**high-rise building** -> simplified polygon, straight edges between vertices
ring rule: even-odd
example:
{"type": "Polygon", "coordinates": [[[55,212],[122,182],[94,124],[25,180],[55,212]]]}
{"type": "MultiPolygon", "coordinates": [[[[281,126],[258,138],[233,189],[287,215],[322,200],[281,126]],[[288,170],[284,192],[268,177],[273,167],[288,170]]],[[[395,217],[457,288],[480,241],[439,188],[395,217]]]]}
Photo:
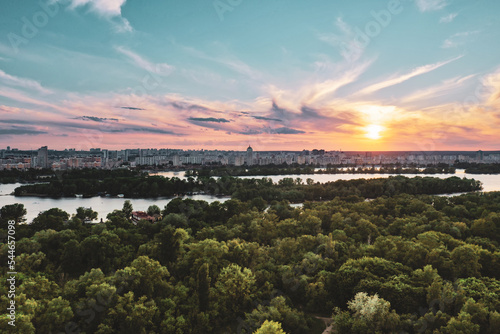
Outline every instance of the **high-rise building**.
{"type": "Polygon", "coordinates": [[[44,168],[48,168],[49,167],[48,158],[48,147],[46,146],[44,146],[39,149],[38,150],[38,157],[37,161],[38,167],[44,168]]]}
{"type": "Polygon", "coordinates": [[[482,150],[478,150],[480,151],[477,151],[476,156],[476,160],[481,161],[484,159],[484,154],[482,150]]]}
{"type": "Polygon", "coordinates": [[[247,165],[253,165],[253,150],[251,146],[250,145],[247,149],[247,165]]]}

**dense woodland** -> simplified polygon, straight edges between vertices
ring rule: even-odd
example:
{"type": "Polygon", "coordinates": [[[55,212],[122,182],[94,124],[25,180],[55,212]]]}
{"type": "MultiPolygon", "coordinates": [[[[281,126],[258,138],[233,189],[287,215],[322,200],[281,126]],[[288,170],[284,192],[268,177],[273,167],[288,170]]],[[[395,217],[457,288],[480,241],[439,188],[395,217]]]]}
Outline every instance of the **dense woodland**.
{"type": "Polygon", "coordinates": [[[362,167],[335,165],[330,165],[326,168],[316,169],[319,165],[314,167],[295,164],[291,165],[284,164],[280,165],[272,165],[259,166],[261,165],[237,167],[233,166],[208,166],[196,169],[191,169],[186,171],[185,175],[194,177],[233,176],[257,176],[280,175],[322,174],[346,174],[344,173],[357,174],[365,173],[372,174],[455,174],[455,168],[445,164],[441,164],[424,168],[419,168],[415,166],[385,165],[379,168],[372,167],[362,167]]]}
{"type": "MultiPolygon", "coordinates": [[[[458,178],[440,179],[396,177],[371,181],[341,182],[328,185],[304,184],[291,179],[280,185],[267,185],[265,180],[255,180],[236,189],[234,198],[222,203],[175,199],[162,209],[152,205],[148,211],[162,213],[163,219],[155,224],[144,220],[134,225],[130,219],[133,208],[128,201],[100,224],[84,224],[85,219],[96,217],[94,211],[81,208],[75,213],[67,213],[56,208],[40,213],[31,224],[16,224],[17,316],[14,331],[8,326],[5,312],[0,318],[0,332],[37,333],[321,333],[325,326],[316,316],[331,318],[336,333],[499,333],[500,322],[500,193],[474,193],[453,197],[421,195],[437,188],[444,191],[470,184],[458,178]],[[275,189],[284,194],[295,190],[307,199],[313,191],[323,190],[324,199],[334,196],[332,201],[305,202],[302,208],[292,208],[284,195],[278,200],[267,201],[267,191],[275,189]],[[373,193],[374,200],[366,200],[366,193],[373,193]]],[[[0,227],[3,243],[0,247],[0,260],[3,265],[8,261],[9,249],[5,241],[9,218],[22,223],[25,212],[23,205],[8,205],[0,210],[0,227]]],[[[4,283],[0,288],[0,307],[5,310],[8,304],[7,288],[4,283]]],[[[6,281],[6,266],[1,265],[2,280],[6,281]]],[[[142,180],[158,182],[162,179],[149,177],[142,180]]]]}
{"type": "Polygon", "coordinates": [[[465,171],[467,172],[465,173],[476,174],[499,174],[500,172],[500,164],[496,163],[498,164],[473,164],[467,167],[465,171]]]}
{"type": "Polygon", "coordinates": [[[9,170],[0,170],[0,184],[15,183],[34,182],[38,182],[42,180],[55,179],[56,176],[53,170],[47,169],[31,169],[25,170],[11,169],[9,170]]]}
{"type": "Polygon", "coordinates": [[[419,177],[409,178],[402,176],[393,176],[388,178],[372,179],[340,180],[324,183],[315,182],[309,178],[305,180],[298,178],[285,178],[274,184],[270,178],[252,179],[245,179],[229,176],[215,178],[200,176],[196,178],[190,177],[182,179],[176,177],[168,178],[161,176],[150,176],[146,174],[125,170],[90,170],[77,170],[66,172],[60,179],[52,180],[46,182],[21,186],[15,189],[15,196],[28,196],[73,197],[78,194],[89,197],[96,196],[116,196],[122,194],[128,198],[145,198],[168,197],[197,193],[231,197],[245,201],[260,197],[267,201],[278,200],[286,200],[296,203],[306,201],[328,200],[340,196],[356,195],[368,198],[375,198],[383,195],[390,196],[402,193],[413,194],[438,194],[464,192],[480,190],[481,186],[480,182],[470,179],[463,179],[456,177],[441,179],[429,177],[419,177]]]}

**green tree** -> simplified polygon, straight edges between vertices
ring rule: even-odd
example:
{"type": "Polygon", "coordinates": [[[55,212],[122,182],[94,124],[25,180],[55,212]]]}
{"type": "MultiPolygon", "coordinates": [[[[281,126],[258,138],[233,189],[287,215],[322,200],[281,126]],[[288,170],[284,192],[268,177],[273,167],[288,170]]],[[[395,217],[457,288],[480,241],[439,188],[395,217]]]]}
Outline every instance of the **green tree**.
{"type": "Polygon", "coordinates": [[[198,271],[197,279],[198,299],[199,307],[200,311],[204,312],[208,309],[209,301],[210,284],[209,267],[208,263],[204,263],[198,271]]]}
{"type": "Polygon", "coordinates": [[[390,312],[390,303],[382,298],[379,298],[377,294],[371,296],[364,292],[360,292],[355,295],[354,299],[348,302],[348,307],[352,313],[352,317],[350,320],[347,313],[337,310],[333,318],[334,328],[341,333],[347,332],[352,333],[391,333],[396,331],[400,325],[400,318],[394,311],[390,312]]]}
{"type": "Polygon", "coordinates": [[[280,323],[274,321],[270,321],[266,320],[259,329],[254,332],[253,334],[286,334],[286,332],[284,332],[280,323]]]}
{"type": "Polygon", "coordinates": [[[224,268],[223,268],[215,284],[219,298],[222,305],[222,312],[229,318],[233,315],[239,313],[246,308],[247,304],[251,301],[255,291],[255,276],[251,270],[247,268],[243,268],[236,264],[231,264],[224,268]]]}
{"type": "Polygon", "coordinates": [[[77,212],[75,216],[77,218],[84,222],[89,221],[91,221],[97,219],[98,215],[98,213],[94,211],[90,208],[78,207],[76,211],[77,212]]]}
{"type": "Polygon", "coordinates": [[[126,218],[129,219],[131,218],[131,213],[132,215],[133,208],[132,204],[130,200],[126,200],[123,205],[123,206],[122,210],[125,215],[126,218]]]}
{"type": "Polygon", "coordinates": [[[148,215],[152,216],[156,214],[160,215],[161,213],[161,209],[156,205],[152,205],[148,207],[147,212],[148,215]]]}
{"type": "Polygon", "coordinates": [[[14,220],[18,223],[24,222],[24,218],[27,212],[23,204],[18,203],[14,204],[8,205],[3,206],[0,210],[0,228],[2,229],[6,229],[8,224],[9,219],[10,220],[14,220]]]}
{"type": "Polygon", "coordinates": [[[66,212],[57,208],[53,208],[40,213],[33,221],[31,225],[32,229],[36,231],[46,230],[47,229],[60,230],[64,227],[64,223],[68,220],[69,214],[66,212]]]}
{"type": "Polygon", "coordinates": [[[480,256],[474,247],[470,245],[464,245],[455,248],[451,253],[451,258],[454,264],[455,272],[456,277],[479,277],[480,275],[481,265],[479,261],[480,260],[480,256]]]}

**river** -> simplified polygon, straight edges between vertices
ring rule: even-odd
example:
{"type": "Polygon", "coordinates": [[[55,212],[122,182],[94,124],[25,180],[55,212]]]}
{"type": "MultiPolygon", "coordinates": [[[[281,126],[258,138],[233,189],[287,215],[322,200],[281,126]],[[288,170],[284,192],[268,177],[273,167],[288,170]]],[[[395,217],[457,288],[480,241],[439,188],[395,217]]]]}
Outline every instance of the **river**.
{"type": "MultiPolygon", "coordinates": [[[[19,203],[23,204],[27,210],[27,221],[29,222],[38,215],[39,212],[57,207],[71,214],[75,214],[78,207],[84,207],[91,208],[98,213],[98,220],[102,219],[106,219],[107,214],[116,209],[121,209],[125,200],[124,198],[108,197],[78,198],[62,198],[18,197],[11,195],[16,187],[22,184],[0,184],[0,207],[10,204],[19,203]]],[[[304,182],[309,178],[317,182],[325,183],[329,181],[344,180],[349,180],[361,178],[369,179],[376,178],[386,178],[395,174],[303,174],[299,175],[283,175],[261,176],[242,176],[242,178],[258,178],[267,177],[276,182],[284,178],[300,178],[304,182]]],[[[468,174],[462,169],[457,169],[456,174],[434,174],[430,175],[422,174],[417,175],[413,174],[402,174],[407,177],[422,176],[426,176],[443,178],[447,178],[453,176],[473,178],[482,182],[484,191],[500,191],[500,175],[478,174],[468,174]]],[[[155,204],[162,208],[171,201],[171,198],[158,198],[156,199],[129,199],[132,203],[134,210],[146,211],[149,206],[155,204]]],[[[219,197],[207,195],[194,195],[183,197],[198,200],[203,200],[210,203],[216,201],[226,201],[228,197],[219,197]]],[[[166,177],[177,177],[184,179],[184,172],[162,172],[157,174],[166,177]]]]}

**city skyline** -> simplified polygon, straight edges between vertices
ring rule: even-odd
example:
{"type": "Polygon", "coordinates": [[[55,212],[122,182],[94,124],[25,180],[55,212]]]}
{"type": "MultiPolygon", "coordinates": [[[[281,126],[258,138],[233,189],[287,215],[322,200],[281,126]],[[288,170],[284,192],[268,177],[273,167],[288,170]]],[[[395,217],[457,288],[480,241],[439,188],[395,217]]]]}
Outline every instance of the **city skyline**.
{"type": "Polygon", "coordinates": [[[105,147],[112,150],[130,147],[243,150],[250,144],[262,151],[313,149],[357,151],[494,151],[499,149],[500,101],[499,23],[496,19],[500,4],[492,0],[479,2],[432,0],[359,1],[341,4],[323,0],[313,2],[224,0],[177,3],[152,0],[147,5],[135,0],[44,0],[27,4],[8,0],[0,17],[0,147],[12,146],[21,149],[37,149],[42,143],[52,149],[105,147]]]}
{"type": "Polygon", "coordinates": [[[180,168],[188,166],[272,166],[286,165],[343,166],[391,165],[408,166],[448,166],[465,163],[496,164],[500,163],[500,151],[484,151],[480,150],[475,152],[466,151],[418,152],[399,152],[333,151],[318,149],[298,151],[264,151],[254,150],[250,145],[243,151],[206,150],[158,149],[132,149],[112,150],[97,148],[92,148],[88,151],[78,151],[74,149],[52,150],[45,145],[37,150],[24,151],[9,147],[0,150],[0,170],[26,170],[32,168],[49,168],[53,170],[62,170],[88,168],[107,169],[138,167],[169,168],[180,168]]]}

